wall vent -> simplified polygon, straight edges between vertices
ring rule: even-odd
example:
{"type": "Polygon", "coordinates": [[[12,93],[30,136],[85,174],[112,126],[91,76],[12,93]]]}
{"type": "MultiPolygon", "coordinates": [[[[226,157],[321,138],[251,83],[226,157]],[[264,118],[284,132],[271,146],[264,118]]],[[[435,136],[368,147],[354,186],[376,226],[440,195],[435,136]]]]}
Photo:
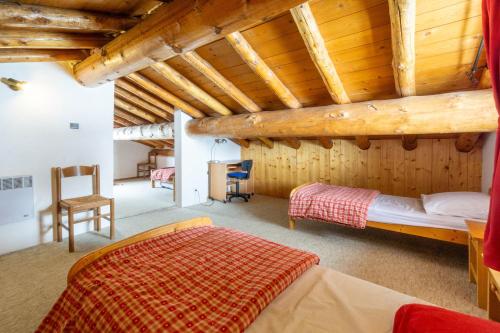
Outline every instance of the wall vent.
{"type": "Polygon", "coordinates": [[[34,205],[33,182],[32,176],[15,176],[13,177],[4,177],[0,178],[0,225],[22,221],[34,218],[34,205]]]}

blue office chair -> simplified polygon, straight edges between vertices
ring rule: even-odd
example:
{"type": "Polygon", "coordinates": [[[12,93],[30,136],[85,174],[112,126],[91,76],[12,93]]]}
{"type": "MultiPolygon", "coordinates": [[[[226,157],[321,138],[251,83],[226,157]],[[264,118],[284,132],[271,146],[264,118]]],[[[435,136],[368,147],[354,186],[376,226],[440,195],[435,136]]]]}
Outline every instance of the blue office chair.
{"type": "Polygon", "coordinates": [[[230,203],[232,198],[243,198],[247,202],[251,195],[250,193],[240,193],[240,180],[247,180],[250,178],[251,168],[252,170],[253,160],[245,160],[241,162],[241,171],[227,173],[227,177],[232,180],[235,180],[236,186],[236,191],[229,194],[228,200],[230,203]]]}

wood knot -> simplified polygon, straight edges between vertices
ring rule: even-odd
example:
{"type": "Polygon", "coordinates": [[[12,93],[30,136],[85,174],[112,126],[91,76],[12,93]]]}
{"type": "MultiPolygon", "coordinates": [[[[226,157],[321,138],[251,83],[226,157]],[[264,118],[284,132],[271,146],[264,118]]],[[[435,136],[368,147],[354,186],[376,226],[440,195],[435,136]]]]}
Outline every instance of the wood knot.
{"type": "Polygon", "coordinates": [[[215,26],[214,25],[213,30],[216,35],[218,35],[222,32],[222,28],[220,27],[215,26]]]}
{"type": "Polygon", "coordinates": [[[368,104],[368,109],[372,111],[378,111],[377,107],[376,106],[372,104],[368,104]]]}

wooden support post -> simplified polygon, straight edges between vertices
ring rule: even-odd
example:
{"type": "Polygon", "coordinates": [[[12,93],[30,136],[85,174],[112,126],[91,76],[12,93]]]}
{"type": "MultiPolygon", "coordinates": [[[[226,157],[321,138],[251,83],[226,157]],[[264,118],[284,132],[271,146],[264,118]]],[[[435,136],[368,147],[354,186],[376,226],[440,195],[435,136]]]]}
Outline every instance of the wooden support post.
{"type": "Polygon", "coordinates": [[[355,139],[356,145],[362,150],[366,150],[370,148],[371,144],[368,136],[356,136],[355,139]]]}
{"type": "Polygon", "coordinates": [[[418,144],[417,135],[406,135],[402,137],[402,145],[404,149],[410,151],[416,149],[418,144]]]}
{"type": "Polygon", "coordinates": [[[266,111],[257,113],[224,117],[213,117],[188,121],[187,128],[190,133],[226,137],[271,137],[275,138],[286,137],[335,136],[392,135],[479,132],[488,132],[496,130],[498,116],[491,90],[475,90],[426,96],[414,96],[388,100],[369,101],[357,103],[304,108],[296,110],[266,111]]]}
{"type": "Polygon", "coordinates": [[[326,149],[331,149],[333,146],[333,141],[331,137],[319,137],[319,142],[322,147],[326,149]]]}
{"type": "Polygon", "coordinates": [[[93,54],[75,67],[75,77],[85,85],[94,85],[119,78],[148,67],[159,61],[166,60],[175,56],[179,53],[191,51],[201,46],[222,38],[227,34],[259,24],[279,15],[304,1],[302,0],[277,0],[243,1],[211,0],[203,1],[185,0],[165,3],[131,29],[103,47],[101,51],[93,54]]]}

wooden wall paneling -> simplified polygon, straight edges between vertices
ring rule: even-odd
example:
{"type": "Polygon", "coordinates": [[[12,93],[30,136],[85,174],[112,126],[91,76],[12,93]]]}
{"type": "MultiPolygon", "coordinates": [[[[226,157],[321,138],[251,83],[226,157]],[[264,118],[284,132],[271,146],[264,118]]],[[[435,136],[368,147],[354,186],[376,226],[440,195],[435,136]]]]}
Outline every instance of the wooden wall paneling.
{"type": "Polygon", "coordinates": [[[263,186],[265,179],[265,173],[264,175],[265,165],[263,164],[263,160],[261,156],[262,152],[262,144],[260,143],[251,142],[250,146],[251,150],[251,156],[254,162],[253,165],[256,169],[255,170],[255,187],[256,193],[266,193],[266,192],[263,186]]]}
{"type": "Polygon", "coordinates": [[[467,174],[468,170],[468,153],[459,152],[456,148],[454,144],[450,143],[449,148],[449,191],[468,191],[467,183],[468,184],[467,174]]]}
{"type": "Polygon", "coordinates": [[[330,159],[329,164],[330,172],[330,184],[340,184],[341,179],[340,178],[340,174],[342,162],[340,158],[341,150],[341,139],[333,139],[332,142],[332,147],[329,151],[330,159]]]}
{"type": "Polygon", "coordinates": [[[432,144],[432,140],[419,140],[419,144],[416,150],[416,169],[417,193],[422,193],[426,194],[432,192],[432,150],[433,146],[432,144]]]}
{"type": "Polygon", "coordinates": [[[390,140],[391,149],[393,152],[394,163],[393,170],[393,193],[396,195],[404,196],[406,192],[405,171],[405,158],[404,154],[405,150],[401,145],[399,140],[390,140]]]}
{"type": "Polygon", "coordinates": [[[433,139],[433,146],[432,150],[433,154],[432,159],[432,192],[444,192],[448,189],[449,183],[449,140],[433,139]]]}
{"type": "Polygon", "coordinates": [[[404,149],[404,175],[405,187],[404,191],[405,195],[412,197],[418,197],[416,171],[417,167],[416,162],[416,149],[410,150],[404,149]]]}
{"type": "Polygon", "coordinates": [[[393,156],[389,140],[382,140],[381,155],[381,176],[380,189],[382,193],[393,193],[393,186],[392,177],[393,177],[392,173],[394,164],[393,161],[393,156]]]}
{"type": "Polygon", "coordinates": [[[381,155],[381,150],[382,144],[381,140],[372,140],[371,148],[367,150],[368,157],[367,180],[367,188],[374,189],[381,189],[381,176],[382,172],[381,155]]]}
{"type": "Polygon", "coordinates": [[[482,144],[477,144],[472,150],[472,151],[468,153],[468,191],[481,191],[482,167],[482,144]]]}
{"type": "Polygon", "coordinates": [[[318,145],[319,149],[318,151],[319,159],[319,181],[325,183],[330,184],[331,180],[330,175],[330,149],[324,149],[323,147],[319,146],[318,145]]]}
{"type": "Polygon", "coordinates": [[[368,150],[370,149],[364,150],[358,149],[355,151],[357,154],[357,164],[355,165],[357,173],[356,184],[357,187],[366,188],[368,185],[367,172],[368,174],[368,150]]]}
{"type": "Polygon", "coordinates": [[[308,162],[308,148],[310,144],[310,143],[305,140],[304,141],[301,148],[297,150],[297,174],[296,181],[298,185],[303,184],[309,182],[309,178],[308,169],[309,169],[308,162]]]}

